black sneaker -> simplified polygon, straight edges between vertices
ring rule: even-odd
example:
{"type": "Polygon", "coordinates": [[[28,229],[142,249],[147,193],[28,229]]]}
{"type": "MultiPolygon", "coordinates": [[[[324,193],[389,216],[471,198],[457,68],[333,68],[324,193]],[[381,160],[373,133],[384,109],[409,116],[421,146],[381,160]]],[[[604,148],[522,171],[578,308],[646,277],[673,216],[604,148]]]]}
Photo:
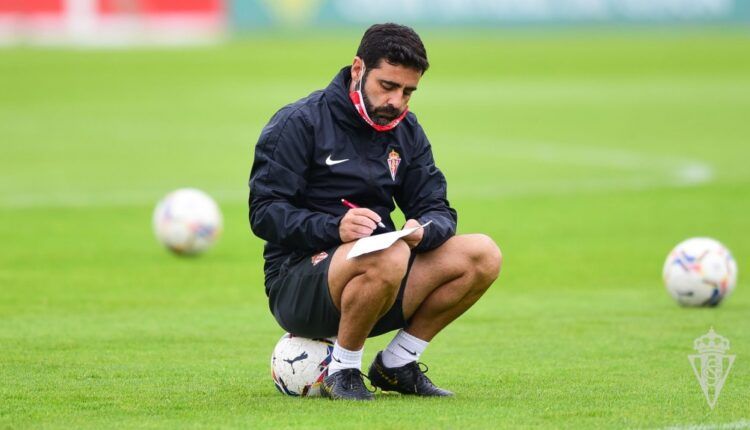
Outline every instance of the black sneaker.
{"type": "Polygon", "coordinates": [[[373,400],[374,396],[367,388],[363,380],[363,375],[359,369],[343,369],[333,374],[327,376],[323,381],[321,387],[321,393],[323,397],[327,397],[333,400],[339,399],[350,400],[373,400]]]}
{"type": "Polygon", "coordinates": [[[372,385],[384,391],[393,391],[405,394],[424,396],[453,396],[453,393],[435,386],[425,374],[428,370],[427,366],[422,363],[412,362],[397,368],[387,368],[383,363],[381,350],[377,355],[369,369],[368,375],[372,385]],[[425,366],[424,370],[420,369],[420,364],[425,366]]]}

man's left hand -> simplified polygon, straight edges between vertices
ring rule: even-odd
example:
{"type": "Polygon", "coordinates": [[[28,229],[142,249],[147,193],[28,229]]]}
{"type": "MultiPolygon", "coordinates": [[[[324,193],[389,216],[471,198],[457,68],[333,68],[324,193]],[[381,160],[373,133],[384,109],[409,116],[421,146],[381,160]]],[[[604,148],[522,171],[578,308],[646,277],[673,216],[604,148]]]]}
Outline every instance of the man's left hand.
{"type": "MultiPolygon", "coordinates": [[[[420,228],[415,231],[409,235],[402,238],[412,250],[414,248],[421,242],[424,232],[424,228],[420,228]]],[[[421,225],[417,220],[413,219],[409,219],[404,225],[403,229],[406,229],[420,226],[421,225]]]]}

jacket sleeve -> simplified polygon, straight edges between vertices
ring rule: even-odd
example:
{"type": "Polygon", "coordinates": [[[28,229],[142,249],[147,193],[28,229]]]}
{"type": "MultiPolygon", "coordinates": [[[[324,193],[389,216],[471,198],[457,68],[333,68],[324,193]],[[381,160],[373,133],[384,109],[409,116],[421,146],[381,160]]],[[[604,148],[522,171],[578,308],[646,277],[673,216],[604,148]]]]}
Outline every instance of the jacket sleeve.
{"type": "Polygon", "coordinates": [[[341,243],[339,233],[339,224],[341,217],[321,212],[314,212],[301,206],[307,183],[305,178],[312,158],[313,138],[313,129],[307,123],[299,110],[290,113],[287,108],[279,111],[262,131],[255,149],[255,156],[250,176],[249,218],[252,231],[259,237],[269,242],[279,244],[287,248],[309,252],[322,250],[341,243]]]}
{"type": "Polygon", "coordinates": [[[433,222],[425,228],[423,239],[415,249],[416,252],[425,252],[438,247],[456,233],[457,219],[457,212],[451,208],[447,199],[447,183],[443,174],[435,165],[430,145],[421,127],[419,126],[415,142],[417,154],[409,164],[401,187],[395,193],[396,202],[404,213],[406,219],[416,219],[423,224],[431,220],[433,222]]]}

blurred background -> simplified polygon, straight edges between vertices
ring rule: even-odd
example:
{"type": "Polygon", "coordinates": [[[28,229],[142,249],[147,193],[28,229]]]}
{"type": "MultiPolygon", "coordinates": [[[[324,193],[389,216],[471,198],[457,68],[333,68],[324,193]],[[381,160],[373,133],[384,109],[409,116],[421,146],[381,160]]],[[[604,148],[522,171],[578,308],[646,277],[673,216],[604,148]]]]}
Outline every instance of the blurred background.
{"type": "MultiPolygon", "coordinates": [[[[432,139],[474,141],[464,150],[483,152],[486,146],[503,149],[502,160],[524,158],[490,174],[476,168],[466,185],[460,178],[453,181],[461,195],[506,194],[589,188],[642,187],[653,183],[692,184],[714,179],[716,167],[690,157],[691,141],[680,141],[691,118],[676,118],[690,92],[708,104],[718,96],[714,85],[736,98],[744,94],[733,79],[745,72],[750,3],[736,0],[479,0],[465,1],[443,0],[183,0],[0,0],[0,58],[3,138],[6,144],[6,179],[13,177],[13,185],[0,186],[0,204],[10,205],[56,201],[76,204],[76,200],[141,201],[158,197],[157,191],[196,179],[220,198],[244,192],[236,175],[248,169],[253,143],[265,121],[280,107],[326,85],[338,67],[350,63],[362,32],[374,22],[394,21],[416,27],[427,43],[434,66],[411,105],[427,124],[447,114],[460,122],[444,131],[438,119],[432,139]],[[640,139],[668,125],[664,121],[683,122],[657,144],[682,148],[653,156],[605,149],[628,134],[627,146],[654,148],[640,139]],[[542,162],[561,172],[553,183],[518,165],[542,162]],[[639,123],[631,117],[649,106],[658,110],[659,122],[652,114],[639,123]],[[180,162],[198,171],[178,175],[164,169],[180,162]],[[43,118],[43,129],[63,141],[48,148],[38,121],[43,118]],[[122,162],[134,163],[150,159],[135,178],[122,162]],[[604,131],[592,150],[586,143],[606,123],[617,129],[604,131]],[[22,163],[10,162],[32,148],[44,149],[22,163]],[[53,192],[40,180],[47,175],[66,193],[53,192]],[[579,131],[587,127],[585,138],[564,136],[572,127],[579,131]],[[463,133],[461,126],[480,123],[480,132],[463,133]],[[211,152],[190,145],[211,145],[211,152]],[[675,109],[657,106],[669,100],[675,109]],[[103,170],[120,174],[103,178],[103,170]]],[[[469,162],[461,155],[447,158],[445,168],[469,162]]],[[[719,117],[726,121],[740,111],[729,109],[719,117]]]]}
{"type": "Polygon", "coordinates": [[[476,0],[466,1],[444,0],[385,0],[376,2],[365,0],[79,0],[0,0],[0,44],[76,45],[85,46],[125,46],[135,44],[184,44],[217,42],[250,32],[263,32],[275,29],[298,29],[361,28],[376,22],[394,21],[408,23],[413,26],[459,26],[472,28],[533,27],[628,24],[639,26],[689,24],[705,24],[722,25],[750,22],[750,4],[737,0],[568,0],[555,1],[535,0],[476,0]]]}
{"type": "MultiPolygon", "coordinates": [[[[252,236],[247,223],[247,181],[258,133],[277,109],[327,85],[340,68],[351,63],[364,30],[375,22],[393,21],[414,27],[424,40],[431,64],[410,104],[430,138],[438,166],[447,175],[449,199],[459,214],[459,233],[483,232],[493,237],[505,252],[505,266],[496,286],[469,312],[439,336],[427,353],[433,379],[463,394],[442,413],[430,402],[388,402],[404,427],[422,428],[437,421],[446,427],[533,426],[610,428],[734,421],[747,417],[750,367],[736,366],[711,417],[686,359],[694,339],[712,327],[730,340],[741,361],[750,356],[750,295],[742,271],[750,266],[750,168],[750,1],[735,0],[0,0],[0,259],[0,427],[74,426],[95,428],[193,425],[278,427],[279,422],[306,427],[310,420],[288,421],[295,411],[332,425],[386,418],[382,411],[288,402],[275,392],[267,370],[271,349],[282,333],[269,312],[263,286],[262,241],[252,236]],[[717,309],[688,310],[677,307],[664,290],[660,272],[670,248],[691,236],[713,236],[735,253],[741,278],[735,294],[717,309]],[[177,258],[158,245],[150,228],[156,202],[174,188],[198,187],[216,198],[225,216],[224,234],[213,249],[199,258],[177,258]],[[485,354],[498,358],[480,367],[471,358],[485,354]]],[[[386,336],[368,342],[365,363],[390,339],[386,336]]]]}

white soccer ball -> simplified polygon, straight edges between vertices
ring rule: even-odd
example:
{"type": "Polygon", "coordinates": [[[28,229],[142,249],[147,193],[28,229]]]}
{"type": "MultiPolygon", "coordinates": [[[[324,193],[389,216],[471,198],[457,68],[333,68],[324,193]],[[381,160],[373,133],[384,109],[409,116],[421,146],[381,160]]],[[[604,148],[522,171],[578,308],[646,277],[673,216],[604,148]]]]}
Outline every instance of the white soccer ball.
{"type": "Polygon", "coordinates": [[[664,266],[663,273],[664,280],[667,290],[680,305],[687,306],[716,306],[732,292],[735,287],[737,278],[737,266],[730,251],[718,241],[708,238],[693,238],[685,241],[676,246],[669,255],[664,266]]]}
{"type": "Polygon", "coordinates": [[[222,230],[222,216],[219,208],[213,199],[205,193],[199,190],[190,188],[183,188],[171,192],[158,203],[153,213],[153,229],[158,240],[169,249],[178,254],[198,254],[211,247],[218,238],[222,230]]]}
{"type": "Polygon", "coordinates": [[[320,385],[328,373],[328,369],[334,345],[334,339],[310,339],[296,336],[286,333],[281,338],[274,349],[271,359],[271,365],[272,377],[276,387],[281,393],[292,396],[304,396],[311,397],[320,395],[320,385]]]}

